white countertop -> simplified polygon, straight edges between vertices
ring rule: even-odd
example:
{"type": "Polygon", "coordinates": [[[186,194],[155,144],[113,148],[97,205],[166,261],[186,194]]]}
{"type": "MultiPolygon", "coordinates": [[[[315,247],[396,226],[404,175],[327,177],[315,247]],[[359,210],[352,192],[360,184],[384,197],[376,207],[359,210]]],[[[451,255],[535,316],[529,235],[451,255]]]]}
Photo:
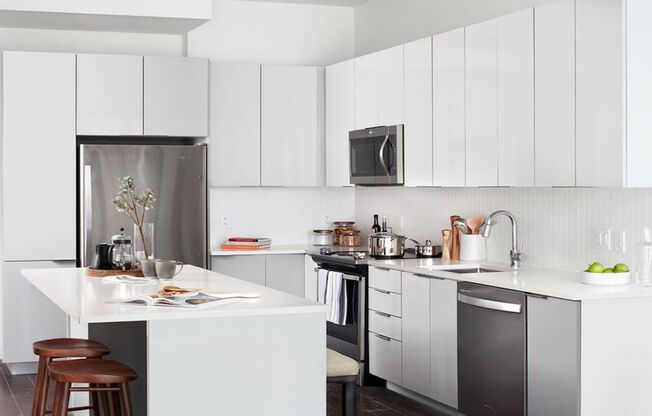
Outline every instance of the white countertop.
{"type": "MultiPolygon", "coordinates": [[[[211,250],[211,256],[225,256],[258,255],[267,255],[290,254],[305,254],[316,247],[312,245],[300,244],[298,245],[272,245],[269,249],[251,250],[224,250],[217,248],[211,250]]],[[[319,249],[317,246],[317,252],[319,249]]]]}
{"type": "Polygon", "coordinates": [[[141,321],[167,319],[179,319],[305,313],[326,312],[327,307],[312,301],[196,267],[186,265],[181,273],[172,279],[159,281],[157,285],[134,285],[107,283],[101,278],[93,278],[85,276],[85,270],[81,268],[57,269],[25,269],[20,272],[41,292],[70,316],[82,323],[141,321]],[[207,292],[218,293],[260,293],[260,299],[240,299],[227,301],[206,307],[198,308],[151,307],[131,305],[103,303],[107,299],[126,298],[155,293],[165,285],[174,285],[189,288],[199,288],[207,292]]]}
{"type": "Polygon", "coordinates": [[[507,265],[485,262],[471,262],[447,261],[440,259],[409,259],[381,260],[369,259],[367,262],[369,266],[383,267],[421,275],[425,277],[438,277],[452,280],[469,282],[541,295],[579,301],[584,300],[647,297],[652,297],[652,288],[633,284],[621,286],[601,286],[589,285],[581,283],[581,273],[546,269],[523,266],[517,271],[511,270],[507,265]],[[461,268],[467,268],[480,265],[485,268],[502,270],[496,273],[486,273],[464,274],[442,271],[442,269],[461,268]]]}

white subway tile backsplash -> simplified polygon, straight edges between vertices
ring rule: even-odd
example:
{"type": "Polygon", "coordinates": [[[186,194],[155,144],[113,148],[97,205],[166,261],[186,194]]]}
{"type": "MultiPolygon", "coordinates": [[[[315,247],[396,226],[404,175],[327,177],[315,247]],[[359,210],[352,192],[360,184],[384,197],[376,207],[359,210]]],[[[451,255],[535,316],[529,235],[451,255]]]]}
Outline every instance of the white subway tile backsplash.
{"type": "MultiPolygon", "coordinates": [[[[404,229],[400,232],[419,241],[429,239],[441,244],[441,229],[450,228],[449,215],[456,214],[466,217],[502,209],[510,211],[517,216],[520,240],[526,244],[527,255],[523,264],[559,269],[581,270],[589,263],[596,260],[608,263],[625,262],[634,267],[636,263],[642,228],[652,226],[652,189],[543,188],[454,188],[356,187],[355,192],[355,207],[357,224],[366,231],[371,227],[374,213],[387,215],[390,226],[398,223],[400,217],[404,216],[404,229]],[[626,253],[604,251],[595,248],[594,235],[597,229],[626,230],[626,253]]],[[[487,246],[489,260],[508,263],[508,254],[511,244],[509,220],[502,218],[493,230],[487,246]]]]}

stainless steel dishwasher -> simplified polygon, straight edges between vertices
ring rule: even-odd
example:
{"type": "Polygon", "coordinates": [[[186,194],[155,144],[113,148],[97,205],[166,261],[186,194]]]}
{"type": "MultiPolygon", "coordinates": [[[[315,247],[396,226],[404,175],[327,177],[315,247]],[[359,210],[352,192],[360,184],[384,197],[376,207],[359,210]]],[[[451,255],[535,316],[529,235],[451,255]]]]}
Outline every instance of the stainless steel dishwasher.
{"type": "Polygon", "coordinates": [[[526,298],[525,293],[464,282],[459,282],[458,287],[458,410],[466,416],[482,416],[486,415],[507,416],[524,416],[526,412],[526,298]]]}

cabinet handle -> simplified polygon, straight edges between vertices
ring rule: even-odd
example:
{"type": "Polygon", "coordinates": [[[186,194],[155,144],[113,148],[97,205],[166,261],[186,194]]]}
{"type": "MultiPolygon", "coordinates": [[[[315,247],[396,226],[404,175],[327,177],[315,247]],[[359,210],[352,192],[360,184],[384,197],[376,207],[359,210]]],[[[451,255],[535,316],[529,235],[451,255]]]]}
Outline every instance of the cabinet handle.
{"type": "Polygon", "coordinates": [[[389,295],[390,293],[390,291],[383,290],[375,288],[371,288],[375,291],[383,294],[389,295]]]}
{"type": "Polygon", "coordinates": [[[548,299],[548,296],[536,294],[530,293],[526,293],[526,296],[530,297],[535,298],[546,300],[548,299]]]}
{"type": "Polygon", "coordinates": [[[381,267],[374,267],[378,270],[385,271],[390,271],[390,269],[381,267]]]}
{"type": "Polygon", "coordinates": [[[378,315],[379,315],[383,317],[389,318],[392,316],[389,314],[377,311],[373,311],[378,315]]]}
{"type": "Polygon", "coordinates": [[[441,277],[429,275],[419,274],[414,274],[414,276],[419,277],[432,279],[439,280],[446,280],[446,279],[441,277]]]}
{"type": "Polygon", "coordinates": [[[375,335],[376,337],[384,341],[391,342],[391,339],[388,337],[382,335],[376,334],[375,335]]]}

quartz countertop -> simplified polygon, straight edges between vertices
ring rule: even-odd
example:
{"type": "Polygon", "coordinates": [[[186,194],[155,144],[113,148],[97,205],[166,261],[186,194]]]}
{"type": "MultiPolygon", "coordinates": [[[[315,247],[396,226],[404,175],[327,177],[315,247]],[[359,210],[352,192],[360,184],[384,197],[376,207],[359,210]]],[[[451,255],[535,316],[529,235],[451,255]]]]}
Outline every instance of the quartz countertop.
{"type": "Polygon", "coordinates": [[[370,266],[388,268],[416,274],[425,277],[437,277],[450,280],[470,282],[529,293],[577,301],[588,300],[643,297],[652,297],[652,287],[648,287],[634,284],[617,286],[601,286],[582,284],[581,279],[581,272],[563,271],[523,266],[518,270],[512,270],[507,265],[488,262],[464,262],[452,260],[432,259],[404,259],[382,260],[369,259],[366,263],[370,266]],[[480,266],[499,271],[495,273],[456,273],[444,270],[456,268],[471,268],[480,266]]]}
{"type": "Polygon", "coordinates": [[[190,265],[186,265],[180,274],[173,279],[156,281],[153,285],[134,285],[110,283],[104,282],[102,278],[86,277],[84,268],[52,269],[25,269],[21,271],[22,275],[47,297],[73,319],[83,323],[141,321],[168,319],[180,319],[305,313],[326,312],[327,307],[312,301],[190,265]],[[109,303],[105,303],[106,299],[127,298],[155,293],[165,285],[173,285],[189,288],[197,288],[210,293],[259,293],[260,297],[256,299],[236,299],[219,302],[213,305],[196,308],[152,307],[109,303]]]}
{"type": "Polygon", "coordinates": [[[267,255],[290,254],[305,254],[314,248],[315,246],[304,244],[299,244],[295,245],[272,245],[269,249],[251,250],[221,250],[219,247],[211,250],[211,256],[225,256],[258,255],[267,255]]]}

